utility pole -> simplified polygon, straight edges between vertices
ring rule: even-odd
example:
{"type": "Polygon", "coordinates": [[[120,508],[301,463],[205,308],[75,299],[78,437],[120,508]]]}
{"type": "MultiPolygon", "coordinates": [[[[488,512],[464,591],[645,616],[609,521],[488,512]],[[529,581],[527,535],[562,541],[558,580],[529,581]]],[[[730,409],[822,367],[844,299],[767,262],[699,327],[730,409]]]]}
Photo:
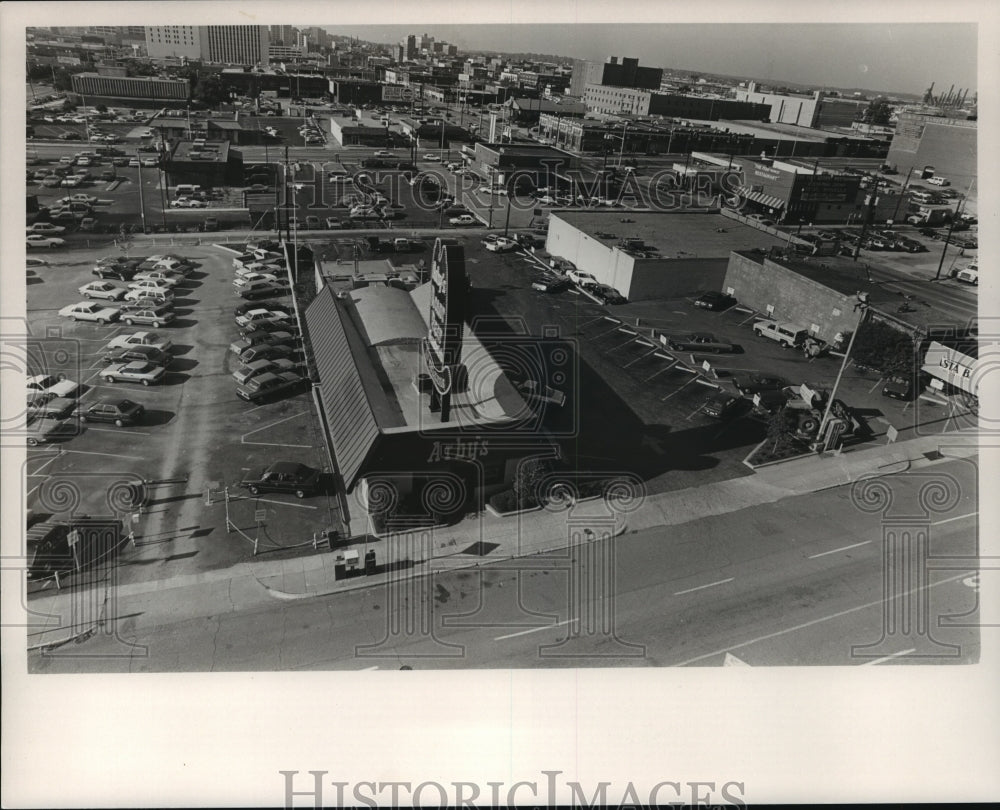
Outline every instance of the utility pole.
{"type": "Polygon", "coordinates": [[[896,221],[899,211],[900,206],[905,195],[906,189],[907,189],[910,177],[913,171],[913,167],[911,167],[902,186],[896,206],[894,210],[893,219],[894,223],[896,221]]]}
{"type": "Polygon", "coordinates": [[[141,159],[140,164],[137,168],[139,192],[140,212],[143,233],[146,233],[146,220],[144,206],[144,202],[142,184],[142,172],[141,159]]]}
{"type": "Polygon", "coordinates": [[[834,399],[843,375],[846,369],[855,340],[857,335],[865,321],[868,311],[868,306],[863,307],[856,327],[852,334],[844,355],[841,366],[836,377],[833,388],[829,395],[827,403],[817,433],[817,438],[821,441],[827,424],[834,399]]]}
{"type": "Polygon", "coordinates": [[[964,199],[960,199],[956,206],[954,214],[949,225],[947,236],[945,237],[941,256],[934,280],[939,280],[952,234],[953,234],[955,225],[959,218],[964,205],[964,199]]]}
{"type": "Polygon", "coordinates": [[[291,241],[290,224],[289,220],[290,216],[288,209],[289,203],[289,148],[286,144],[285,149],[284,172],[284,193],[285,223],[286,241],[291,241]]]}
{"type": "Polygon", "coordinates": [[[508,195],[506,201],[506,212],[504,230],[504,237],[507,237],[509,232],[510,213],[512,207],[510,197],[510,192],[514,189],[508,189],[508,195]]]}
{"type": "Polygon", "coordinates": [[[874,214],[875,207],[877,200],[878,182],[876,177],[868,198],[868,209],[865,217],[862,223],[862,230],[859,238],[852,255],[852,261],[857,261],[861,246],[864,241],[872,219],[874,214]]]}

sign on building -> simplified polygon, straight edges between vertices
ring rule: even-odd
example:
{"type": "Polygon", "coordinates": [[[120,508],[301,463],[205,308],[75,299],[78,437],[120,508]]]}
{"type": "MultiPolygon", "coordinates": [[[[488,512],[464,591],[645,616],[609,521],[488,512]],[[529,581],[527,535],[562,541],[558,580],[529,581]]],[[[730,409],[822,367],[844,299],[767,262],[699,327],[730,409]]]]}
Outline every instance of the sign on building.
{"type": "Polygon", "coordinates": [[[464,261],[464,249],[459,244],[447,244],[439,237],[433,249],[430,279],[431,288],[428,336],[424,345],[424,365],[433,385],[431,397],[431,411],[440,411],[442,423],[449,421],[450,404],[455,378],[460,364],[463,338],[465,301],[468,284],[464,261]]]}
{"type": "Polygon", "coordinates": [[[958,389],[974,396],[978,397],[979,376],[978,372],[979,360],[954,348],[932,341],[927,349],[922,370],[935,378],[958,389]]]}
{"type": "Polygon", "coordinates": [[[413,100],[413,90],[408,86],[393,84],[384,84],[382,87],[382,99],[384,102],[407,103],[413,100]]]}

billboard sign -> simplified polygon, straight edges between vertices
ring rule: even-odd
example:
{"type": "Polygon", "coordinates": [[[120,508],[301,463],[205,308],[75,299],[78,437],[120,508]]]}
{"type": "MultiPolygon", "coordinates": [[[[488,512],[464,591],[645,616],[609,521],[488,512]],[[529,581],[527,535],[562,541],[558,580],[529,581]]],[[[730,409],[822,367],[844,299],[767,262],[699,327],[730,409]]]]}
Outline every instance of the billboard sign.
{"type": "Polygon", "coordinates": [[[461,245],[445,243],[440,237],[436,242],[433,250],[430,278],[431,293],[428,317],[429,328],[424,350],[427,372],[433,384],[434,392],[431,399],[441,414],[441,422],[448,421],[452,383],[455,376],[454,369],[460,364],[464,327],[465,293],[468,288],[464,260],[464,250],[461,245]]]}
{"type": "Polygon", "coordinates": [[[408,86],[392,84],[384,84],[382,87],[382,101],[393,103],[408,103],[413,100],[413,90],[408,86]]]}
{"type": "Polygon", "coordinates": [[[922,370],[938,380],[948,384],[974,396],[978,396],[978,377],[977,373],[979,360],[958,350],[932,340],[927,350],[922,370]]]}

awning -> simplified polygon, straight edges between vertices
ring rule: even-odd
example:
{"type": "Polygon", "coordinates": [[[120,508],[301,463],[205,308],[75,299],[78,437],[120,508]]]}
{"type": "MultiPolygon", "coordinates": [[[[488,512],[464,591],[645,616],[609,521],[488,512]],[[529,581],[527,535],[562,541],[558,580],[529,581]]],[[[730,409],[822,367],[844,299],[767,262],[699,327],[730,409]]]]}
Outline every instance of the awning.
{"type": "Polygon", "coordinates": [[[741,194],[747,201],[758,203],[773,209],[780,209],[785,207],[785,202],[780,198],[765,194],[762,192],[748,192],[742,191],[741,194]]]}

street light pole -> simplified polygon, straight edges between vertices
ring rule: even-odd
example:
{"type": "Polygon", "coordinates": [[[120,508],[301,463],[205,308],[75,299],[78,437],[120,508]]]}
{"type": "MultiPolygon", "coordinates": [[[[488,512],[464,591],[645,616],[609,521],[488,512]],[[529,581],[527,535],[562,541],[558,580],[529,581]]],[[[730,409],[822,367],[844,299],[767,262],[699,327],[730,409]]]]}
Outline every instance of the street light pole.
{"type": "Polygon", "coordinates": [[[852,334],[844,355],[842,363],[827,402],[817,433],[817,438],[821,441],[839,385],[846,368],[856,338],[858,333],[861,329],[868,312],[868,307],[864,305],[856,327],[852,334]]]}
{"type": "Polygon", "coordinates": [[[139,192],[140,210],[141,221],[143,233],[146,233],[146,222],[144,206],[144,202],[142,184],[142,170],[141,159],[137,168],[139,192]]]}
{"type": "Polygon", "coordinates": [[[953,234],[955,225],[959,218],[964,204],[964,200],[960,199],[956,206],[956,209],[949,225],[948,232],[945,239],[941,256],[934,280],[939,280],[950,241],[950,238],[953,234]]]}

